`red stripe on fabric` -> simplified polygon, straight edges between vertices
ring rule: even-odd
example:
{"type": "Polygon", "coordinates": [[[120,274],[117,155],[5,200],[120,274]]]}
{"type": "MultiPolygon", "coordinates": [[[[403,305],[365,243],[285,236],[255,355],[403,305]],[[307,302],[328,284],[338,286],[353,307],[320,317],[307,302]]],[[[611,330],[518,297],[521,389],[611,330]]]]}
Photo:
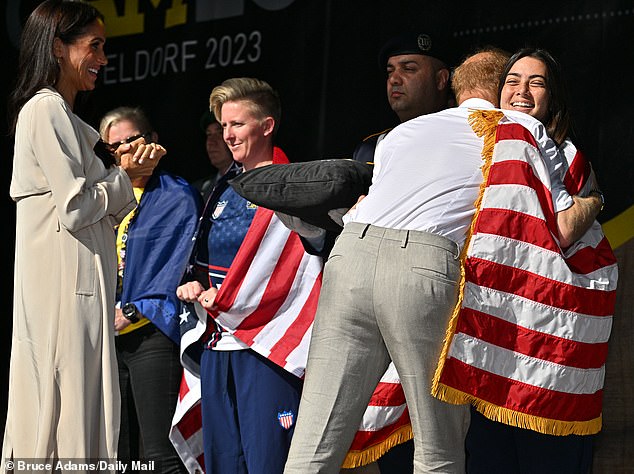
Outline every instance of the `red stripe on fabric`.
{"type": "Polygon", "coordinates": [[[551,192],[534,173],[531,165],[523,161],[515,160],[496,162],[491,166],[487,183],[487,186],[496,185],[514,185],[525,186],[535,190],[538,202],[543,212],[548,227],[553,234],[558,235],[556,219],[551,192]]]}
{"type": "MultiPolygon", "coordinates": [[[[204,457],[204,452],[197,457],[196,456],[196,460],[201,468],[204,469],[205,466],[204,457]]],[[[204,470],[202,471],[204,474],[204,470]]]]}
{"type": "Polygon", "coordinates": [[[296,234],[291,233],[285,243],[281,253],[265,289],[261,300],[257,308],[248,316],[244,319],[236,329],[235,335],[250,346],[254,338],[268,322],[270,322],[287,299],[304,254],[303,246],[296,234]]]}
{"type": "Polygon", "coordinates": [[[523,126],[517,123],[508,123],[504,124],[499,124],[496,131],[496,143],[505,140],[522,140],[536,148],[538,148],[537,142],[531,132],[523,126]]]}
{"type": "Polygon", "coordinates": [[[400,383],[379,382],[372,396],[368,405],[371,406],[398,406],[406,403],[404,392],[400,383]]]}
{"type": "Polygon", "coordinates": [[[584,369],[599,368],[605,364],[608,347],[607,343],[599,343],[593,344],[573,341],[525,328],[485,313],[468,308],[462,308],[455,332],[461,332],[497,346],[536,358],[562,365],[584,369]]]}
{"type": "Polygon", "coordinates": [[[589,161],[587,161],[585,156],[580,152],[578,150],[570,164],[563,181],[567,191],[572,195],[579,194],[589,176],[591,168],[589,161]]]}
{"type": "Polygon", "coordinates": [[[604,291],[578,287],[557,281],[520,269],[473,257],[469,257],[465,263],[465,273],[466,281],[482,286],[517,295],[540,303],[570,311],[595,316],[612,316],[616,299],[616,291],[604,291]]]}
{"type": "Polygon", "coordinates": [[[389,436],[400,428],[410,423],[410,418],[407,408],[404,412],[394,423],[387,426],[376,431],[357,431],[350,447],[349,451],[361,451],[366,450],[386,440],[389,436]]]}
{"type": "Polygon", "coordinates": [[[544,389],[506,378],[468,365],[454,358],[448,358],[445,362],[445,368],[440,379],[441,383],[467,393],[487,402],[522,413],[562,421],[587,421],[595,419],[601,415],[603,389],[593,394],[572,394],[544,389]]]}
{"type": "Polygon", "coordinates": [[[189,387],[187,384],[185,376],[184,371],[183,372],[179,389],[179,400],[181,400],[186,396],[189,391],[189,387]]]}
{"type": "Polygon", "coordinates": [[[273,152],[273,158],[272,160],[273,164],[289,164],[290,162],[286,155],[282,149],[278,147],[274,147],[273,152]]]}
{"type": "Polygon", "coordinates": [[[214,270],[223,271],[225,272],[229,270],[229,268],[225,267],[210,265],[208,265],[208,269],[210,270],[214,270]]]}
{"type": "MultiPolygon", "coordinates": [[[[259,207],[240,247],[236,255],[229,271],[214,301],[218,312],[226,312],[233,305],[249,268],[258,250],[260,243],[268,228],[273,215],[273,211],[259,207]]],[[[216,310],[213,314],[217,315],[216,310]]]]}
{"type": "Polygon", "coordinates": [[[483,233],[501,236],[528,243],[555,252],[559,253],[560,249],[547,226],[545,221],[536,217],[526,214],[504,209],[484,208],[479,214],[475,229],[475,233],[483,233]]]}
{"type": "Polygon", "coordinates": [[[314,319],[321,288],[321,273],[316,280],[306,301],[300,312],[281,338],[276,343],[272,348],[268,358],[275,363],[283,367],[286,365],[288,355],[299,346],[306,333],[309,329],[314,319]]]}
{"type": "Polygon", "coordinates": [[[176,425],[185,440],[186,440],[202,429],[201,402],[198,401],[188,410],[176,425]]]}
{"type": "Polygon", "coordinates": [[[580,249],[567,259],[566,262],[571,270],[577,274],[584,275],[591,273],[602,268],[616,264],[617,260],[615,256],[608,240],[604,237],[597,246],[596,249],[589,246],[580,249]]]}

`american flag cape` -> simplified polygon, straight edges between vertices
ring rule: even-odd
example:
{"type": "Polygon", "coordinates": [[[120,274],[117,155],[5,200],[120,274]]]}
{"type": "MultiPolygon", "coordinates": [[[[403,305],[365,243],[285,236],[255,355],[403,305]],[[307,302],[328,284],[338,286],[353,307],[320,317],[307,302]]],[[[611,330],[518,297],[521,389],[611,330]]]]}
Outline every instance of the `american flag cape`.
{"type": "MultiPolygon", "coordinates": [[[[300,378],[304,376],[311,331],[321,285],[322,259],[305,253],[298,235],[288,230],[270,209],[258,208],[255,217],[216,297],[216,309],[212,315],[221,325],[257,352],[300,378]]],[[[202,346],[198,341],[206,330],[207,312],[198,304],[183,304],[181,319],[181,358],[184,368],[184,374],[170,433],[170,439],[189,472],[204,472],[204,465],[200,403],[199,354],[202,346]]],[[[394,445],[411,438],[408,416],[401,387],[395,370],[387,370],[374,394],[356,438],[347,462],[359,465],[372,462],[394,445]]]]}
{"type": "MultiPolygon", "coordinates": [[[[580,240],[567,249],[560,248],[550,187],[550,178],[533,136],[523,127],[506,119],[500,111],[479,111],[469,117],[475,133],[485,137],[483,174],[484,179],[471,228],[462,254],[463,272],[458,303],[449,324],[444,346],[432,385],[432,395],[451,403],[470,403],[487,418],[510,425],[553,435],[585,435],[600,432],[603,384],[608,341],[614,308],[617,277],[616,260],[599,224],[595,223],[580,240]]],[[[584,191],[590,166],[573,147],[566,147],[565,153],[569,166],[564,182],[571,195],[584,191]]]]}

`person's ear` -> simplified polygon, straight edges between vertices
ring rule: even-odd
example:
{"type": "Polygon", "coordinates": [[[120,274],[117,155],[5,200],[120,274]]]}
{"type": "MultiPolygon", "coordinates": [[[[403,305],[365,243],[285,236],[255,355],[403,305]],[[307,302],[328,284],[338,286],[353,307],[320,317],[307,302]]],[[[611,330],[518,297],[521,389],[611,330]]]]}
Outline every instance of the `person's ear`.
{"type": "Polygon", "coordinates": [[[273,117],[269,116],[262,121],[263,130],[264,132],[264,136],[267,136],[272,135],[273,132],[275,127],[275,120],[273,117]]]}
{"type": "Polygon", "coordinates": [[[436,73],[436,84],[437,90],[441,91],[444,90],[448,87],[450,74],[448,69],[442,68],[443,69],[439,69],[436,73]]]}
{"type": "Polygon", "coordinates": [[[55,58],[59,61],[63,56],[65,51],[65,46],[61,39],[57,37],[55,37],[53,43],[53,54],[55,58]]]}

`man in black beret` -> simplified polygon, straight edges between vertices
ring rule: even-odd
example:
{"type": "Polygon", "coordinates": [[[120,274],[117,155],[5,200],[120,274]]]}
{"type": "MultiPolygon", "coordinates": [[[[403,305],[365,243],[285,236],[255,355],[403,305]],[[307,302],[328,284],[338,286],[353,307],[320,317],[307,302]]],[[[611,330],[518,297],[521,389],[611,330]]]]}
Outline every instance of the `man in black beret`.
{"type": "MultiPolygon", "coordinates": [[[[390,106],[401,122],[423,115],[440,111],[451,105],[449,81],[450,73],[450,59],[454,53],[448,40],[438,41],[436,36],[421,32],[419,33],[405,33],[388,40],[379,52],[379,66],[387,72],[387,96],[390,106]]],[[[356,147],[353,156],[355,160],[369,163],[373,161],[374,150],[377,145],[389,131],[389,129],[368,137],[356,147]]]]}
{"type": "MultiPolygon", "coordinates": [[[[378,53],[379,67],[387,72],[387,97],[390,107],[397,115],[401,123],[419,116],[440,111],[452,105],[449,80],[450,74],[450,59],[454,54],[448,41],[437,41],[441,38],[422,32],[409,32],[393,37],[386,42],[378,53]]],[[[409,441],[393,448],[378,461],[381,472],[405,474],[413,472],[413,443],[409,441]]],[[[391,129],[371,135],[358,144],[353,155],[354,160],[366,163],[373,163],[375,148],[391,129]]]]}

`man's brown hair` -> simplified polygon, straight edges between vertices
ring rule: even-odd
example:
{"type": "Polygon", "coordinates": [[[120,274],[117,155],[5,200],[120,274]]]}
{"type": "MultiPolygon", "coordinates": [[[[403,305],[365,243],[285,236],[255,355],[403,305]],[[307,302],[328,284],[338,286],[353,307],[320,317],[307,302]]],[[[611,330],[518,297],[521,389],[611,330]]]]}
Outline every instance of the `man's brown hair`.
{"type": "Polygon", "coordinates": [[[493,47],[486,47],[478,50],[474,53],[466,57],[461,63],[453,72],[451,85],[457,101],[460,103],[465,100],[466,96],[476,93],[480,97],[489,101],[498,107],[498,89],[502,76],[503,71],[510,57],[509,53],[499,48],[493,47]]]}

